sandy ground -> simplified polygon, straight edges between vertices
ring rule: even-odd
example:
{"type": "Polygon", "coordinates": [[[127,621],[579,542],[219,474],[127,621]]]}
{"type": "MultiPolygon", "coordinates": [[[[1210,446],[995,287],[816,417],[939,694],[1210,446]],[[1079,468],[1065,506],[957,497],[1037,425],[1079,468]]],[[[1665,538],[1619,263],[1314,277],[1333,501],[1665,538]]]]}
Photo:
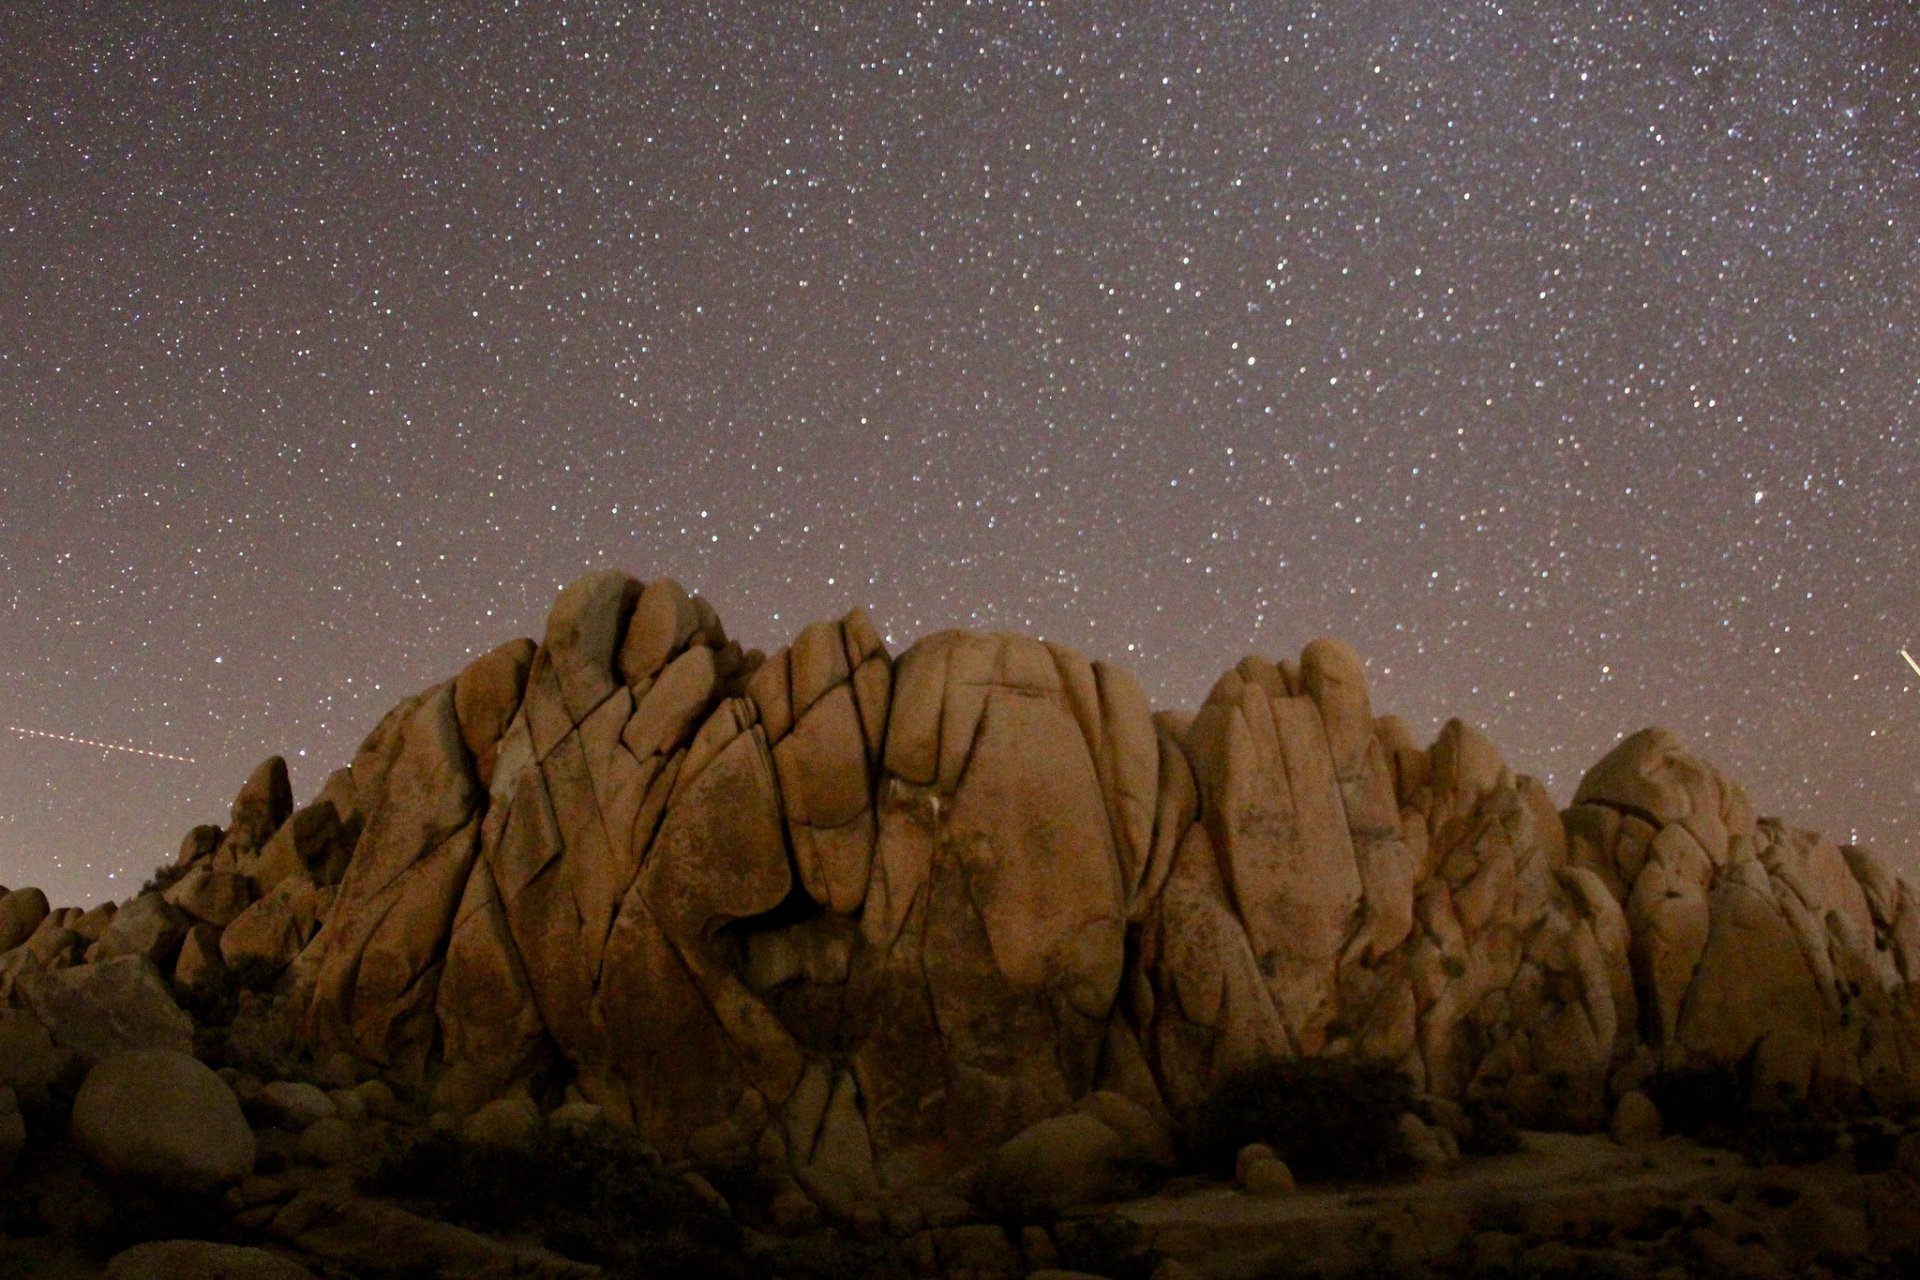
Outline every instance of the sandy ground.
{"type": "Polygon", "coordinates": [[[1218,1185],[1170,1190],[1116,1207],[1145,1230],[1155,1246],[1212,1280],[1245,1280],[1308,1267],[1335,1270],[1373,1262],[1404,1266],[1448,1256],[1470,1237],[1490,1233],[1517,1239],[1586,1242],[1600,1248],[1615,1231],[1682,1220],[1686,1209],[1709,1202],[1728,1205],[1767,1178],[1818,1181],[1822,1171],[1753,1171],[1735,1154],[1672,1137],[1639,1149],[1622,1148],[1604,1136],[1529,1132],[1516,1153],[1475,1159],[1407,1181],[1310,1189],[1263,1198],[1218,1185]]]}

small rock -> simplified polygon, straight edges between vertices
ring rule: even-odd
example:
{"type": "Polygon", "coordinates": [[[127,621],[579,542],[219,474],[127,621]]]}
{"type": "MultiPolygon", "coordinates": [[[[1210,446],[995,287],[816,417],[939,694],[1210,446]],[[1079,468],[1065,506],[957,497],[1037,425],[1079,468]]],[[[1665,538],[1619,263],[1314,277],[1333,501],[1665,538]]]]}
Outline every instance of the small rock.
{"type": "Polygon", "coordinates": [[[1647,1145],[1658,1140],[1662,1132],[1662,1119],[1656,1105],[1644,1091],[1634,1090],[1623,1095],[1616,1104],[1610,1125],[1610,1133],[1614,1141],[1623,1147],[1637,1147],[1647,1145]]]}
{"type": "Polygon", "coordinates": [[[1027,1265],[1038,1270],[1057,1267],[1060,1261],[1058,1249],[1045,1227],[1037,1224],[1028,1224],[1021,1229],[1020,1246],[1022,1255],[1027,1265]]]}
{"type": "Polygon", "coordinates": [[[390,1086],[383,1080],[371,1079],[356,1085],[353,1090],[364,1102],[367,1113],[377,1118],[390,1120],[407,1119],[408,1112],[390,1086]]]}
{"type": "Polygon", "coordinates": [[[1424,1170],[1444,1168],[1451,1163],[1446,1148],[1436,1135],[1434,1129],[1413,1112],[1402,1112],[1398,1119],[1397,1126],[1407,1151],[1415,1166],[1424,1170]]]}
{"type": "Polygon", "coordinates": [[[362,1062],[342,1049],[316,1055],[310,1078],[326,1089],[353,1088],[371,1077],[370,1069],[362,1062]]]}
{"type": "Polygon", "coordinates": [[[218,1073],[234,1092],[244,1108],[253,1107],[257,1102],[265,1086],[259,1078],[248,1072],[230,1066],[221,1068],[218,1073]]]}
{"type": "Polygon", "coordinates": [[[1288,1165],[1276,1156],[1249,1161],[1240,1174],[1239,1183],[1245,1194],[1257,1197],[1274,1197],[1288,1195],[1296,1191],[1296,1183],[1288,1165]]]}
{"type": "Polygon", "coordinates": [[[336,1116],[328,1116],[312,1121],[301,1133],[295,1145],[296,1155],[304,1162],[317,1165],[330,1166],[348,1163],[355,1157],[357,1148],[356,1131],[349,1122],[336,1116]]]}
{"type": "Polygon", "coordinates": [[[715,1189],[709,1181],[697,1172],[687,1171],[681,1175],[684,1181],[693,1192],[697,1201],[723,1215],[731,1216],[731,1207],[724,1197],[715,1189]]]}
{"type": "Polygon", "coordinates": [[[165,901],[161,893],[156,891],[139,896],[120,909],[87,952],[87,959],[94,964],[118,957],[143,956],[163,972],[171,971],[175,956],[191,922],[185,914],[165,901]]]}
{"type": "Polygon", "coordinates": [[[256,1176],[244,1178],[233,1191],[229,1193],[231,1203],[248,1208],[266,1204],[277,1204],[290,1198],[296,1188],[283,1178],[256,1176]]]}
{"type": "Polygon", "coordinates": [[[1235,1167],[1235,1182],[1244,1185],[1247,1172],[1255,1165],[1264,1162],[1278,1160],[1277,1154],[1271,1146],[1263,1143],[1250,1143],[1241,1147],[1236,1156],[1235,1167]]]}
{"type": "Polygon", "coordinates": [[[303,1266],[262,1249],[192,1240],[176,1240],[144,1243],[114,1256],[106,1265],[102,1280],[313,1280],[312,1273],[303,1266]]]}
{"type": "Polygon", "coordinates": [[[256,1104],[274,1122],[291,1130],[303,1130],[316,1121],[334,1117],[337,1113],[337,1106],[329,1096],[315,1085],[299,1081],[274,1081],[263,1086],[256,1104]]]}
{"type": "Polygon", "coordinates": [[[461,1138],[474,1145],[513,1149],[521,1149],[530,1146],[540,1131],[541,1118],[537,1106],[524,1094],[516,1094],[490,1102],[468,1117],[461,1127],[461,1138]]]}
{"type": "Polygon", "coordinates": [[[767,1215],[776,1230],[789,1235],[809,1230],[819,1225],[820,1215],[818,1207],[798,1184],[790,1181],[768,1201],[767,1215]]]}
{"type": "Polygon", "coordinates": [[[563,1103],[548,1115],[548,1124],[557,1129],[592,1129],[604,1126],[606,1122],[604,1108],[598,1104],[582,1100],[563,1103]]]}
{"type": "Polygon", "coordinates": [[[368,1114],[367,1104],[360,1094],[353,1089],[335,1088],[327,1091],[328,1098],[333,1102],[336,1112],[341,1118],[351,1121],[364,1120],[368,1114]]]}
{"type": "Polygon", "coordinates": [[[72,1118],[73,1135],[82,1149],[106,1172],[163,1186],[193,1189],[208,1188],[243,1178],[253,1170],[255,1139],[230,1088],[212,1070],[186,1053],[160,1049],[131,1051],[105,1059],[90,1071],[75,1100],[72,1118]]]}

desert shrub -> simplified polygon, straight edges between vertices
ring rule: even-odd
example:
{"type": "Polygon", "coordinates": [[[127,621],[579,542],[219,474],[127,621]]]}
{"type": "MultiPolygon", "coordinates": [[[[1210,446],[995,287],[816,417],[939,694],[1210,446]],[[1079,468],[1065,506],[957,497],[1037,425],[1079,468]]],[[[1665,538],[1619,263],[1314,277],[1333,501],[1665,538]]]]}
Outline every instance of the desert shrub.
{"type": "Polygon", "coordinates": [[[87,1241],[88,1249],[102,1259],[148,1241],[188,1238],[221,1241],[231,1238],[230,1215],[221,1196],[211,1192],[176,1190],[149,1187],[119,1186],[111,1188],[112,1208],[100,1231],[87,1241]]]}
{"type": "Polygon", "coordinates": [[[178,863],[167,863],[157,866],[140,888],[137,896],[142,896],[154,892],[163,892],[184,877],[191,866],[178,863]]]}
{"type": "Polygon", "coordinates": [[[1506,1107],[1484,1097],[1472,1096],[1462,1104],[1470,1126],[1468,1134],[1458,1140],[1463,1154],[1482,1156],[1506,1154],[1519,1150],[1520,1145],[1519,1130],[1506,1107]]]}
{"type": "Polygon", "coordinates": [[[698,1171],[737,1213],[757,1218],[764,1214],[783,1186],[776,1167],[748,1154],[723,1162],[698,1164],[698,1171]]]}
{"type": "Polygon", "coordinates": [[[0,1182],[0,1238],[40,1237],[49,1234],[50,1228],[40,1207],[24,1180],[16,1176],[9,1182],[0,1182]]]}
{"type": "Polygon", "coordinates": [[[1839,1146],[1840,1127],[1833,1121],[1804,1111],[1782,1114],[1764,1112],[1753,1115],[1738,1136],[1738,1149],[1749,1163],[1757,1166],[1773,1164],[1802,1165],[1822,1162],[1835,1154],[1839,1146]]]}
{"type": "Polygon", "coordinates": [[[1666,1069],[1648,1079],[1643,1088],[1658,1108],[1664,1129],[1717,1145],[1734,1147],[1748,1120],[1749,1074],[1736,1063],[1666,1069]]]}
{"type": "Polygon", "coordinates": [[[1114,1214],[1064,1219],[1055,1224],[1051,1233],[1060,1257],[1060,1267],[1071,1271],[1108,1277],[1112,1280],[1148,1280],[1162,1256],[1150,1248],[1142,1228],[1130,1219],[1114,1214]]]}
{"type": "Polygon", "coordinates": [[[234,966],[213,969],[201,982],[192,986],[173,982],[172,987],[176,1002],[200,1026],[230,1026],[240,1010],[242,993],[270,988],[282,971],[258,956],[247,956],[234,966]]]}
{"type": "Polygon", "coordinates": [[[606,1267],[614,1277],[746,1276],[740,1229],[728,1215],[701,1201],[683,1179],[665,1169],[656,1155],[610,1130],[543,1134],[529,1149],[518,1151],[466,1144],[448,1135],[430,1135],[392,1152],[370,1179],[367,1189],[458,1224],[498,1234],[530,1235],[564,1255],[606,1267]]]}
{"type": "Polygon", "coordinates": [[[1230,1167],[1240,1147],[1251,1142],[1269,1143],[1299,1178],[1367,1177],[1404,1170],[1411,1160],[1398,1127],[1398,1115],[1413,1108],[1412,1088],[1405,1074],[1390,1061],[1356,1057],[1275,1059],[1228,1078],[1198,1110],[1191,1130],[1190,1153],[1197,1164],[1220,1171],[1230,1167]]]}
{"type": "Polygon", "coordinates": [[[1857,1122],[1850,1127],[1852,1142],[1852,1158],[1856,1172],[1870,1174],[1885,1172],[1896,1167],[1901,1131],[1886,1125],[1867,1122],[1857,1122]]]}
{"type": "Polygon", "coordinates": [[[1739,1152],[1752,1164],[1811,1164],[1828,1159],[1837,1152],[1841,1133],[1849,1117],[1843,1108],[1817,1106],[1789,1093],[1764,1105],[1753,1104],[1750,1062],[1670,1069],[1656,1074],[1643,1087],[1656,1104],[1667,1130],[1739,1152]]]}

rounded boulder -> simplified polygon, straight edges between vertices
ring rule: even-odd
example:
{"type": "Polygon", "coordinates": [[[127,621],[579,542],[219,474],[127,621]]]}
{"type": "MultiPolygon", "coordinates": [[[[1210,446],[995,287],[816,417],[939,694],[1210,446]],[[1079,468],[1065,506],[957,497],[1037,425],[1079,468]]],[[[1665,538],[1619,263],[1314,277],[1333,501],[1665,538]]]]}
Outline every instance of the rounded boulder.
{"type": "Polygon", "coordinates": [[[1052,1117],[1029,1127],[1002,1145],[987,1162],[975,1185],[976,1200],[993,1211],[1010,1215],[1059,1212],[1068,1207],[1110,1200],[1122,1191],[1133,1166],[1128,1142],[1092,1115],[1075,1112],[1052,1117]]]}
{"type": "Polygon", "coordinates": [[[234,1094],[214,1071],[190,1055],[170,1050],[136,1050],[105,1059],[89,1072],[76,1098],[72,1115],[73,1135],[83,1150],[109,1174],[154,1185],[186,1189],[209,1189],[251,1174],[256,1153],[255,1140],[234,1094]]]}

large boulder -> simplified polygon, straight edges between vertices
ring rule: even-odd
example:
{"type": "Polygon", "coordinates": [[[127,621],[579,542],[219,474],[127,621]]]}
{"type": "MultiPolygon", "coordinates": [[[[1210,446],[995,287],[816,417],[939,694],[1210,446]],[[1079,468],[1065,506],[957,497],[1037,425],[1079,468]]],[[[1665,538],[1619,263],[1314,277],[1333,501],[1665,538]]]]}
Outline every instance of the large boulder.
{"type": "Polygon", "coordinates": [[[1019,1219],[1054,1214],[1072,1207],[1112,1200],[1125,1186],[1132,1169],[1129,1142],[1094,1116],[1074,1112],[1042,1120],[1005,1142],[991,1157],[975,1181],[975,1199],[992,1212],[1019,1219]]]}
{"type": "Polygon", "coordinates": [[[224,847],[260,850],[291,814],[293,806],[291,787],[285,759],[277,755],[268,758],[254,769],[231,806],[231,820],[225,836],[224,847]]]}
{"type": "Polygon", "coordinates": [[[179,880],[165,890],[163,899],[194,919],[216,927],[224,927],[247,908],[252,899],[251,883],[240,873],[216,871],[203,864],[194,866],[179,880]]]}
{"type": "Polygon", "coordinates": [[[40,926],[49,913],[49,905],[44,893],[37,888],[27,887],[0,894],[0,952],[5,952],[26,942],[40,926]]]}
{"type": "Polygon", "coordinates": [[[54,972],[25,974],[18,985],[27,1005],[56,1046],[71,1052],[85,1067],[130,1050],[171,1050],[184,1053],[192,1048],[193,1020],[178,1007],[157,968],[143,955],[129,955],[54,972]]]}
{"type": "Polygon", "coordinates": [[[94,962],[129,956],[142,956],[163,970],[169,970],[192,922],[186,914],[166,900],[161,892],[155,891],[141,895],[121,907],[88,951],[87,958],[94,962]]]}
{"type": "Polygon", "coordinates": [[[74,1137],[86,1154],[108,1173],[144,1185],[195,1190],[208,1189],[243,1178],[253,1171],[256,1143],[234,1094],[215,1072],[187,1053],[159,1049],[132,1051],[104,1059],[89,1072],[75,1100],[72,1121],[74,1137]]]}
{"type": "Polygon", "coordinates": [[[238,914],[220,935],[219,953],[228,969],[253,972],[261,976],[277,975],[291,963],[309,939],[317,922],[300,911],[300,899],[314,887],[303,874],[285,877],[274,890],[238,914]]]}

